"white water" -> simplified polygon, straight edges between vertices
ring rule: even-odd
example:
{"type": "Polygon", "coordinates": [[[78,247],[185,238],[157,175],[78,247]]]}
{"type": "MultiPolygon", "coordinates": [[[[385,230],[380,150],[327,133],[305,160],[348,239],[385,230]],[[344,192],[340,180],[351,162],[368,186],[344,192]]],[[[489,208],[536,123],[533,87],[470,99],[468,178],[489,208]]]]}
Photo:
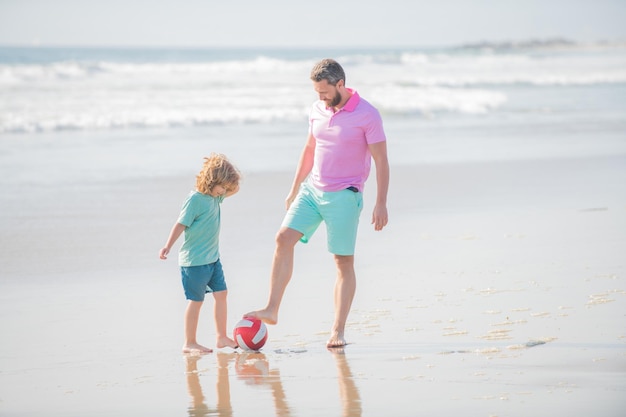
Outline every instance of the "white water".
{"type": "MultiPolygon", "coordinates": [[[[0,49],[0,133],[31,133],[76,130],[90,130],[171,128],[237,123],[305,122],[309,106],[315,98],[308,76],[311,66],[322,54],[287,51],[258,52],[234,58],[224,51],[208,56],[188,50],[183,58],[161,59],[154,50],[149,58],[138,59],[128,51],[110,51],[105,54],[85,51],[78,57],[65,50],[46,50],[45,59],[37,56],[37,51],[26,51],[36,58],[17,60],[15,50],[0,49]]],[[[454,49],[434,51],[362,51],[342,52],[336,57],[346,68],[348,86],[355,88],[384,114],[402,117],[432,117],[438,115],[484,115],[504,109],[510,104],[511,89],[538,89],[556,87],[597,87],[626,84],[626,48],[579,48],[538,50],[514,49],[502,52],[454,49]]],[[[529,101],[522,106],[534,111],[543,109],[541,103],[529,101]]]]}

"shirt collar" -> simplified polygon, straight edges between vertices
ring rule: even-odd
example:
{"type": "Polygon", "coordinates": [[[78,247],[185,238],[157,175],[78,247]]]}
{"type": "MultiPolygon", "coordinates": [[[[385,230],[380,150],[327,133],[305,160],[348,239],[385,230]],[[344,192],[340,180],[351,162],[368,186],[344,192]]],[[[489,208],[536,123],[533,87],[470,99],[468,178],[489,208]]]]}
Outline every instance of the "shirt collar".
{"type": "MultiPolygon", "coordinates": [[[[359,103],[360,101],[360,97],[357,91],[349,88],[345,88],[351,93],[351,96],[341,109],[337,110],[337,111],[341,111],[344,110],[350,112],[354,111],[359,103]]],[[[326,109],[335,113],[337,112],[331,107],[326,107],[326,109]]]]}
{"type": "Polygon", "coordinates": [[[357,91],[349,88],[345,88],[352,94],[351,96],[346,103],[342,109],[346,111],[350,112],[354,111],[360,101],[360,96],[359,96],[357,91]]]}

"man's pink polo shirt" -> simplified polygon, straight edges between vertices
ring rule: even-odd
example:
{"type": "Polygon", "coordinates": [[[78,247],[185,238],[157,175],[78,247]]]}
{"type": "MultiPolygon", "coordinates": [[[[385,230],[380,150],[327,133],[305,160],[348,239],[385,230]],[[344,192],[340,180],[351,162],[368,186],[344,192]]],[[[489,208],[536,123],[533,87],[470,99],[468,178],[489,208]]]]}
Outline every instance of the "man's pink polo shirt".
{"type": "Polygon", "coordinates": [[[323,101],[318,101],[314,104],[310,114],[309,123],[309,132],[313,134],[316,142],[314,165],[309,180],[316,188],[325,191],[339,191],[354,186],[361,192],[369,175],[371,164],[371,154],[367,145],[386,140],[381,117],[377,109],[368,102],[360,97],[356,91],[348,89],[353,94],[343,107],[335,113],[332,108],[327,108],[323,101]]]}

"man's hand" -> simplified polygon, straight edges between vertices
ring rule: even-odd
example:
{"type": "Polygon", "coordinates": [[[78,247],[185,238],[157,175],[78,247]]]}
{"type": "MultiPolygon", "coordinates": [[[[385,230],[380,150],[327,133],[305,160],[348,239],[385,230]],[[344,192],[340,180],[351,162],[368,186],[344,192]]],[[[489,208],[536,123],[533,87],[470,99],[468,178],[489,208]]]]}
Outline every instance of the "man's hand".
{"type": "Polygon", "coordinates": [[[385,205],[376,205],[373,211],[371,224],[373,224],[376,231],[380,231],[387,225],[388,221],[388,214],[387,209],[385,205]]]}

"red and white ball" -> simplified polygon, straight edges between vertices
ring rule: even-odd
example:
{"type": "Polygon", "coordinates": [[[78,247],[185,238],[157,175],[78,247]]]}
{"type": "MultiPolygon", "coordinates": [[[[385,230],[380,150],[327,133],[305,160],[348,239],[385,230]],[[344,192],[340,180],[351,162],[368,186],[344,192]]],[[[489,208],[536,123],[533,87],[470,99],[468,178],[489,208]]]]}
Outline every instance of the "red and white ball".
{"type": "Polygon", "coordinates": [[[257,351],[263,347],[266,342],[268,337],[267,328],[261,320],[250,317],[243,317],[235,326],[233,334],[234,339],[242,349],[249,351],[257,351]]]}

